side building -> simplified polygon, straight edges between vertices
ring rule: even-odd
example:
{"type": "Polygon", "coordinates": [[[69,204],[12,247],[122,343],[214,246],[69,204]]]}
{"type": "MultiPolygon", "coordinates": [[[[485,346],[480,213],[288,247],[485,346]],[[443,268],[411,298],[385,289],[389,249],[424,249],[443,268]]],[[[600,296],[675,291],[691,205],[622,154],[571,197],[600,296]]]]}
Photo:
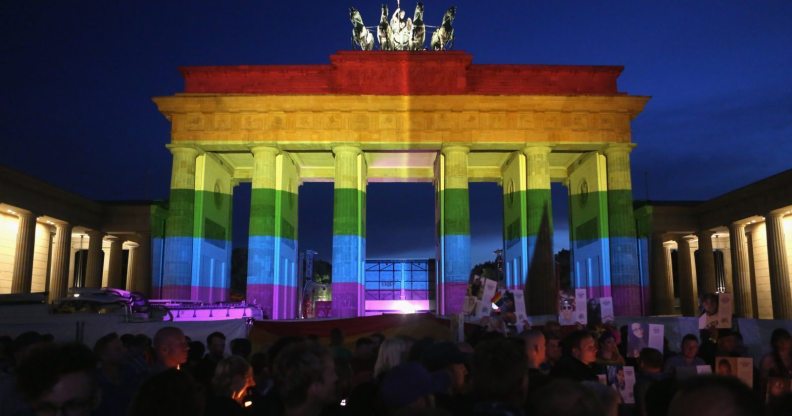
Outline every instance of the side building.
{"type": "Polygon", "coordinates": [[[642,276],[650,276],[652,315],[680,314],[690,317],[697,314],[698,298],[705,293],[724,292],[733,293],[735,315],[739,317],[770,319],[792,319],[792,220],[792,169],[703,202],[652,202],[638,203],[635,213],[639,238],[642,276]]]}
{"type": "Polygon", "coordinates": [[[66,296],[69,287],[113,287],[151,295],[152,269],[152,230],[156,229],[157,212],[161,208],[149,202],[96,202],[60,189],[11,169],[0,167],[0,294],[48,292],[49,302],[66,296]]]}

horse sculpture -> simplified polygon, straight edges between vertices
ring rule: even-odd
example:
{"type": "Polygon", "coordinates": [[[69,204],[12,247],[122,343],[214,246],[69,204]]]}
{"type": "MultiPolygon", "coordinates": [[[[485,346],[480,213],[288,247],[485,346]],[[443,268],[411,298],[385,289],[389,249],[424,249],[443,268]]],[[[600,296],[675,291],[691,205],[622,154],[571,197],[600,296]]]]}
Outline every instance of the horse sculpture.
{"type": "Polygon", "coordinates": [[[380,46],[380,50],[394,50],[393,37],[393,33],[391,28],[388,22],[388,17],[389,13],[388,9],[387,4],[381,4],[381,17],[380,22],[377,28],[377,36],[380,46]]]}
{"type": "Polygon", "coordinates": [[[410,50],[416,51],[417,50],[423,50],[425,41],[426,29],[423,19],[424,7],[423,3],[418,2],[416,6],[413,21],[413,30],[410,42],[410,50]]]}
{"type": "Polygon", "coordinates": [[[452,6],[444,14],[441,26],[439,27],[433,32],[431,40],[431,48],[434,50],[442,50],[451,49],[454,37],[454,30],[452,26],[452,23],[455,17],[456,7],[452,6]]]}
{"type": "Polygon", "coordinates": [[[374,45],[374,38],[371,32],[364,25],[360,12],[355,7],[350,7],[349,12],[350,16],[350,20],[353,26],[352,39],[353,44],[358,45],[363,50],[372,50],[374,45]]]}

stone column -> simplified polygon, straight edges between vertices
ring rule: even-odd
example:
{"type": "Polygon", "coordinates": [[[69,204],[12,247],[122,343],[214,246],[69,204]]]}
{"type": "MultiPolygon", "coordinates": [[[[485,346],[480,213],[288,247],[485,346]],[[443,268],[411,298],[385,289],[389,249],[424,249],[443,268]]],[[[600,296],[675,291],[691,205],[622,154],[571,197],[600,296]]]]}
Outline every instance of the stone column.
{"type": "Polygon", "coordinates": [[[16,243],[16,247],[12,278],[11,293],[30,293],[32,281],[33,263],[35,240],[36,216],[32,213],[27,211],[19,210],[17,214],[19,221],[16,243]]]}
{"type": "Polygon", "coordinates": [[[104,235],[101,231],[93,230],[87,233],[89,237],[88,256],[87,261],[85,287],[88,288],[100,288],[102,283],[103,262],[102,251],[102,244],[104,235]]]}
{"type": "Polygon", "coordinates": [[[467,291],[469,275],[471,267],[470,248],[470,226],[468,180],[468,148],[464,146],[448,146],[441,149],[441,162],[438,166],[436,185],[439,189],[438,195],[439,213],[440,265],[438,291],[439,304],[438,313],[443,315],[456,314],[461,311],[467,291]]]}
{"type": "Polygon", "coordinates": [[[134,258],[130,259],[130,265],[134,260],[134,275],[132,275],[132,283],[130,290],[142,293],[146,296],[150,296],[151,286],[151,254],[150,235],[146,234],[141,234],[137,241],[138,246],[134,252],[134,258]]]}
{"type": "Polygon", "coordinates": [[[697,287],[695,279],[695,268],[693,265],[693,261],[690,243],[695,239],[693,236],[685,236],[676,240],[678,245],[678,261],[680,288],[679,292],[680,296],[681,311],[683,316],[697,316],[697,305],[698,301],[697,287]]]}
{"type": "Polygon", "coordinates": [[[607,189],[610,256],[612,293],[615,314],[625,316],[640,316],[643,309],[643,300],[647,296],[646,289],[641,286],[635,223],[631,185],[630,165],[629,154],[632,148],[632,144],[619,144],[606,147],[604,151],[607,163],[607,189]]]}
{"type": "Polygon", "coordinates": [[[650,281],[652,285],[653,305],[652,309],[654,314],[663,315],[668,315],[673,313],[673,279],[669,278],[671,270],[668,266],[670,262],[670,249],[664,242],[663,234],[656,233],[652,235],[651,244],[651,253],[652,275],[650,281]]]}
{"type": "Polygon", "coordinates": [[[110,244],[108,267],[108,273],[107,286],[112,288],[125,289],[121,286],[122,282],[122,260],[123,242],[120,238],[109,236],[110,244]]]}
{"type": "Polygon", "coordinates": [[[128,291],[133,291],[136,284],[138,271],[137,259],[138,251],[138,245],[135,243],[131,243],[128,248],[129,252],[127,266],[127,275],[126,284],[124,289],[128,291]]]}
{"type": "Polygon", "coordinates": [[[698,238],[699,261],[701,261],[701,265],[700,270],[702,274],[701,279],[703,287],[699,288],[699,290],[702,294],[709,293],[715,293],[717,289],[716,278],[715,273],[714,254],[712,242],[712,238],[713,232],[709,230],[703,230],[696,234],[698,238]]]}
{"type": "Polygon", "coordinates": [[[745,224],[736,222],[729,225],[730,250],[732,266],[732,273],[734,304],[734,311],[737,316],[742,317],[750,318],[754,317],[753,311],[751,282],[749,258],[748,247],[746,236],[745,224]]]}
{"type": "Polygon", "coordinates": [[[297,290],[295,267],[285,267],[296,263],[297,253],[298,195],[299,177],[296,167],[288,153],[281,153],[275,146],[256,146],[251,149],[254,159],[254,165],[252,183],[248,253],[247,302],[256,302],[264,311],[267,316],[273,319],[291,319],[295,318],[297,290]]]}
{"type": "Polygon", "coordinates": [[[335,156],[335,170],[333,224],[333,240],[332,257],[333,261],[332,282],[332,312],[334,318],[343,318],[361,316],[365,313],[364,286],[364,266],[366,254],[365,245],[366,233],[365,224],[366,212],[367,167],[361,148],[352,146],[338,146],[333,149],[335,156]]]}
{"type": "Polygon", "coordinates": [[[164,299],[190,299],[192,295],[192,279],[193,257],[194,227],[196,160],[199,151],[192,147],[171,146],[169,149],[173,156],[171,187],[167,218],[165,228],[165,232],[162,287],[157,290],[164,299]]]}
{"type": "Polygon", "coordinates": [[[66,296],[68,283],[68,275],[70,263],[72,225],[67,223],[58,223],[56,226],[56,233],[51,261],[51,269],[48,300],[51,303],[66,296]]]}
{"type": "Polygon", "coordinates": [[[549,156],[552,148],[545,146],[527,146],[523,151],[526,157],[527,172],[526,189],[528,265],[527,280],[525,284],[527,311],[530,315],[555,314],[558,310],[558,287],[553,270],[554,263],[553,252],[553,235],[551,195],[551,185],[549,169],[549,156]]]}
{"type": "Polygon", "coordinates": [[[767,246],[773,314],[773,319],[792,319],[792,290],[790,287],[790,278],[785,240],[785,234],[783,224],[783,216],[787,210],[776,210],[765,214],[766,224],[767,246]]]}

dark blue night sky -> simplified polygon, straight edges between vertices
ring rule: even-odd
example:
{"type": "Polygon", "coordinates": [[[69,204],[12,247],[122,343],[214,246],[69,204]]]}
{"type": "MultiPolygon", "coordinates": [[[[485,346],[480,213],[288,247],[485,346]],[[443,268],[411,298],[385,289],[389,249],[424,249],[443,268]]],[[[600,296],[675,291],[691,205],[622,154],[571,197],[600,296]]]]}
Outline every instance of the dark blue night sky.
{"type": "MultiPolygon", "coordinates": [[[[57,2],[6,0],[0,6],[0,74],[0,163],[89,198],[106,200],[167,199],[170,173],[169,124],[159,113],[149,97],[174,94],[184,88],[178,66],[207,65],[326,63],[333,52],[349,48],[348,6],[360,8],[368,26],[377,23],[380,1],[84,1],[57,2]]],[[[619,85],[621,91],[654,97],[633,124],[633,185],[636,199],[697,200],[710,198],[792,167],[792,2],[786,1],[539,1],[464,1],[452,2],[458,6],[455,48],[472,53],[475,63],[597,64],[625,66],[619,85]]],[[[433,257],[433,199],[431,185],[374,184],[369,186],[368,257],[433,257]]],[[[301,190],[300,244],[330,258],[332,187],[328,184],[306,184],[301,190]]],[[[471,204],[474,262],[492,258],[491,251],[500,244],[501,214],[500,189],[493,184],[472,184],[471,204]]],[[[554,189],[557,231],[566,234],[565,189],[554,189]]],[[[427,24],[436,25],[450,3],[425,0],[427,24]]],[[[245,208],[238,213],[237,222],[244,223],[245,208]]],[[[557,248],[567,244],[565,238],[557,237],[557,248]]],[[[410,15],[415,2],[404,3],[410,15]]]]}

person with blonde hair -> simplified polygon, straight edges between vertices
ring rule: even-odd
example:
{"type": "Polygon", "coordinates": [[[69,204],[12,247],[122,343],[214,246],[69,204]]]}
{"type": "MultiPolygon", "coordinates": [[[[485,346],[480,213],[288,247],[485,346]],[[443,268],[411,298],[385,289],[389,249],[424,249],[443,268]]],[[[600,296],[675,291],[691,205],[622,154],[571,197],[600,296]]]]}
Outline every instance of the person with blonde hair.
{"type": "Polygon", "coordinates": [[[248,362],[239,356],[229,356],[218,362],[211,382],[212,388],[212,393],[207,401],[206,415],[226,415],[245,414],[241,412],[249,403],[245,402],[248,389],[255,386],[252,368],[248,362]]]}
{"type": "Polygon", "coordinates": [[[397,366],[405,362],[410,349],[413,343],[411,339],[404,337],[396,336],[398,337],[389,338],[384,341],[380,347],[377,359],[375,363],[373,375],[375,379],[379,379],[383,374],[392,368],[397,366]]]}

